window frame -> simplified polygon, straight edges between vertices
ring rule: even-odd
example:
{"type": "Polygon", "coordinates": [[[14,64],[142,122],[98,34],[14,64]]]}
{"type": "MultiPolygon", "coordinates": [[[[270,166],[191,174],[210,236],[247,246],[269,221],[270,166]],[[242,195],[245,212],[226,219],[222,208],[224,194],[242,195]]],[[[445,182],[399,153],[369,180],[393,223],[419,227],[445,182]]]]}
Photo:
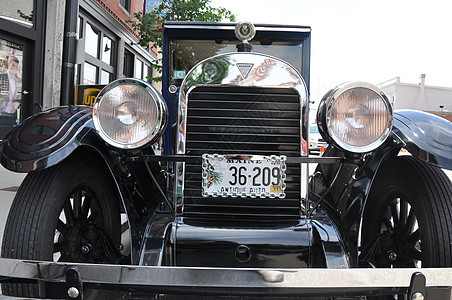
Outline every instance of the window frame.
{"type": "Polygon", "coordinates": [[[152,81],[147,79],[148,76],[152,78],[152,69],[153,71],[152,65],[151,65],[145,60],[141,57],[135,54],[134,59],[134,66],[133,70],[134,76],[132,77],[136,78],[141,79],[147,82],[152,83],[152,81]],[[140,70],[140,74],[136,74],[137,68],[137,63],[141,64],[140,70]],[[145,74],[145,70],[147,70],[147,74],[145,74]]]}
{"type": "MultiPolygon", "coordinates": [[[[1,38],[24,45],[24,58],[23,63],[22,89],[27,91],[29,95],[22,95],[22,100],[20,112],[20,120],[23,120],[32,115],[42,110],[43,102],[44,79],[42,75],[44,73],[45,41],[45,27],[46,21],[45,14],[48,1],[32,0],[33,6],[33,23],[31,27],[25,26],[14,21],[1,17],[0,20],[0,32],[1,38]]],[[[9,126],[0,126],[0,140],[4,138],[13,127],[9,126]]]]}
{"type": "Polygon", "coordinates": [[[120,0],[119,3],[120,8],[121,8],[126,11],[126,12],[130,14],[131,2],[131,0],[120,0]]]}
{"type": "Polygon", "coordinates": [[[77,29],[79,36],[79,40],[83,40],[83,44],[79,45],[83,49],[79,49],[79,53],[83,53],[83,58],[78,62],[77,67],[76,85],[84,85],[84,73],[85,69],[84,64],[89,63],[97,68],[96,73],[95,84],[106,84],[105,82],[101,83],[102,77],[102,71],[108,72],[110,75],[109,82],[110,82],[116,79],[116,74],[118,63],[118,39],[114,34],[91,18],[86,14],[80,11],[78,19],[79,24],[77,29]],[[98,32],[98,42],[97,49],[98,57],[95,57],[85,51],[85,45],[86,41],[85,37],[88,24],[96,31],[98,32]],[[103,61],[103,42],[105,36],[111,40],[111,48],[110,46],[111,55],[110,59],[111,65],[103,61]]]}

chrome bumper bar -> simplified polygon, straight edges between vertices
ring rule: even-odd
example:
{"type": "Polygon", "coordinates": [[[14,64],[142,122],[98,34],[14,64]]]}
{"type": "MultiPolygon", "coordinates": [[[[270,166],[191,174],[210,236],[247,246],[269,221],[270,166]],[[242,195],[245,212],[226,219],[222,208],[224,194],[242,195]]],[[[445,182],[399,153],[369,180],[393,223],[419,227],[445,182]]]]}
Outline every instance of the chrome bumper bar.
{"type": "Polygon", "coordinates": [[[427,289],[431,287],[440,287],[450,292],[452,285],[452,268],[420,269],[254,269],[187,267],[158,267],[119,265],[103,265],[62,263],[39,261],[26,261],[14,259],[0,259],[0,277],[3,281],[8,280],[20,281],[19,279],[33,280],[40,283],[59,283],[67,287],[68,270],[77,272],[84,289],[92,287],[98,288],[103,286],[125,291],[129,289],[137,290],[141,289],[161,293],[212,294],[237,295],[331,295],[339,291],[343,294],[375,294],[383,290],[393,293],[403,293],[413,291],[413,283],[422,286],[417,289],[427,289]],[[413,274],[420,275],[423,279],[417,279],[413,274]]]}

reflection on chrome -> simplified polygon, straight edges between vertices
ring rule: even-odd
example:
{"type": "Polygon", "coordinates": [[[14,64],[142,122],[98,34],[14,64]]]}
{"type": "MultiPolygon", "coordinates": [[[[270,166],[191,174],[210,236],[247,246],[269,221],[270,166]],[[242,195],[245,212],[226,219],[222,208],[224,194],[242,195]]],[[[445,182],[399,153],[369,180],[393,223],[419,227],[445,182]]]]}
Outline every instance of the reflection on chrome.
{"type": "Polygon", "coordinates": [[[137,110],[137,105],[133,103],[129,102],[126,102],[121,104],[118,108],[118,118],[120,122],[126,125],[131,125],[136,122],[135,121],[134,114],[136,114],[137,110]]]}
{"type": "MultiPolygon", "coordinates": [[[[300,108],[300,117],[304,118],[303,112],[306,111],[308,103],[308,95],[306,83],[297,70],[287,63],[277,58],[256,53],[230,53],[212,57],[201,62],[192,69],[186,76],[181,86],[179,97],[178,120],[177,154],[185,154],[186,150],[186,128],[188,97],[191,91],[195,88],[201,86],[229,86],[252,87],[287,88],[293,89],[299,94],[300,108]]],[[[176,204],[181,205],[182,203],[184,174],[185,163],[178,163],[175,181],[176,185],[176,204]]],[[[307,150],[302,147],[303,143],[302,134],[302,123],[300,119],[300,154],[304,156],[307,155],[307,150]]]]}
{"type": "MultiPolygon", "coordinates": [[[[190,71],[186,76],[180,89],[179,102],[179,121],[178,125],[179,139],[177,145],[177,154],[185,154],[185,135],[187,111],[186,109],[188,96],[191,90],[197,86],[214,85],[219,85],[238,86],[292,88],[296,90],[300,98],[300,109],[307,106],[307,102],[308,96],[306,84],[300,74],[291,66],[280,59],[256,53],[233,53],[216,56],[201,62],[190,71]],[[240,69],[237,65],[244,63],[252,65],[249,75],[244,78],[240,69]]],[[[300,154],[305,155],[301,149],[301,140],[300,143],[300,154]]]]}

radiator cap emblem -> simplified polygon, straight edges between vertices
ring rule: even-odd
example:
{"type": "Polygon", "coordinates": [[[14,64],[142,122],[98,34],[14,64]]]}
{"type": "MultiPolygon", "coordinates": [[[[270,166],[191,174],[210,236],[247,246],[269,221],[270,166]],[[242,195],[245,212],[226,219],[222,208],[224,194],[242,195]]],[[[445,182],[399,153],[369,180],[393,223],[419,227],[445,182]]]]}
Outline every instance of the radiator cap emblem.
{"type": "Polygon", "coordinates": [[[235,34],[238,39],[243,42],[248,42],[252,39],[254,38],[256,31],[255,26],[250,22],[240,22],[236,24],[235,29],[235,34]]]}
{"type": "Polygon", "coordinates": [[[239,70],[241,74],[243,79],[246,79],[249,74],[251,70],[254,65],[253,63],[237,63],[236,65],[239,70]]]}

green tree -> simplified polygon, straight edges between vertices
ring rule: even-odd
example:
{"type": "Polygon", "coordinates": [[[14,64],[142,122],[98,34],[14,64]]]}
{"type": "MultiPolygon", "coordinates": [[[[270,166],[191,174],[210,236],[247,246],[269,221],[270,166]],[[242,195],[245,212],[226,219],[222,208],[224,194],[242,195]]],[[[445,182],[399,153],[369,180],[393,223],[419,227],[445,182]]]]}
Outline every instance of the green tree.
{"type": "MultiPolygon", "coordinates": [[[[162,28],[163,22],[172,20],[177,21],[203,21],[218,22],[226,20],[235,21],[235,15],[230,11],[224,8],[216,8],[210,6],[211,0],[163,0],[157,9],[155,7],[151,13],[147,13],[139,12],[134,14],[135,20],[127,20],[132,26],[139,37],[139,42],[141,46],[155,48],[160,55],[162,52],[163,41],[162,38],[162,28]]],[[[160,58],[152,63],[152,67],[161,74],[162,68],[162,63],[160,58]]],[[[162,77],[153,77],[152,80],[156,81],[160,81],[162,77]]]]}

